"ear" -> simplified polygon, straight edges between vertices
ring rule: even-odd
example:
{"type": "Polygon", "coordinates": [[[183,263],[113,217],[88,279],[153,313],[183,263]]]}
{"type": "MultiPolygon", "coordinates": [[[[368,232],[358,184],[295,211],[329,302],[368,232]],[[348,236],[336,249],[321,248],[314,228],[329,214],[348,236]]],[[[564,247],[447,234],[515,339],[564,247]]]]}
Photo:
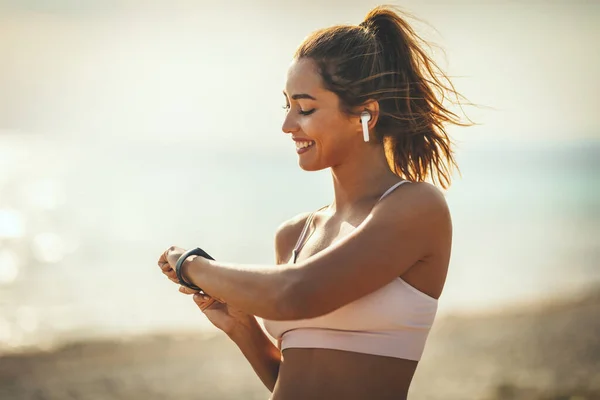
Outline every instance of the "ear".
{"type": "Polygon", "coordinates": [[[360,115],[363,111],[367,111],[371,114],[371,118],[368,123],[369,132],[373,132],[378,120],[379,116],[379,105],[378,101],[374,100],[369,100],[360,106],[353,110],[356,116],[355,120],[356,122],[356,131],[362,134],[362,125],[360,115]]]}

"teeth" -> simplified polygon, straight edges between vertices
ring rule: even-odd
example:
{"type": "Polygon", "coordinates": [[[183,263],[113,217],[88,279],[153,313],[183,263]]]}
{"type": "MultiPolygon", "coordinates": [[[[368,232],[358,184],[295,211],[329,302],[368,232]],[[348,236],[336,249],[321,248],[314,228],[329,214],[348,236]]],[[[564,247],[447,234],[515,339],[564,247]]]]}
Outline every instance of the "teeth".
{"type": "Polygon", "coordinates": [[[296,148],[299,149],[308,147],[315,142],[311,141],[296,141],[295,144],[296,144],[296,148]]]}

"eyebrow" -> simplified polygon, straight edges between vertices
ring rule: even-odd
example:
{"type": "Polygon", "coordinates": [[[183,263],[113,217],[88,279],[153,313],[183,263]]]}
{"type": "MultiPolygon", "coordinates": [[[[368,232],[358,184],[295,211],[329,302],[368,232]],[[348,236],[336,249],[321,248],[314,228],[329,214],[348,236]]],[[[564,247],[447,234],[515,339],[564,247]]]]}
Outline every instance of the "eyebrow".
{"type": "MultiPolygon", "coordinates": [[[[315,100],[317,99],[310,95],[305,93],[300,93],[302,94],[295,94],[290,97],[294,100],[305,99],[315,100]]],[[[287,95],[284,91],[283,94],[287,96],[287,95]]]]}

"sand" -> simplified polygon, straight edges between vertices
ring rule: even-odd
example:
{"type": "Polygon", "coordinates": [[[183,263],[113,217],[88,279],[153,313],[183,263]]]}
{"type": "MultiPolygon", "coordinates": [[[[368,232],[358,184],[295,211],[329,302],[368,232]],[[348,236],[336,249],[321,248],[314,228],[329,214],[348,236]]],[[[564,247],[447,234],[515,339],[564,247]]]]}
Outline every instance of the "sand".
{"type": "MultiPolygon", "coordinates": [[[[581,400],[600,399],[600,288],[584,296],[533,307],[517,307],[493,314],[474,316],[456,316],[441,318],[436,322],[410,391],[409,399],[454,400],[476,399],[487,400],[581,400]]],[[[141,400],[166,399],[267,399],[269,395],[234,344],[221,334],[192,334],[137,337],[126,340],[99,340],[68,344],[58,349],[0,356],[0,400],[115,399],[141,400]]]]}

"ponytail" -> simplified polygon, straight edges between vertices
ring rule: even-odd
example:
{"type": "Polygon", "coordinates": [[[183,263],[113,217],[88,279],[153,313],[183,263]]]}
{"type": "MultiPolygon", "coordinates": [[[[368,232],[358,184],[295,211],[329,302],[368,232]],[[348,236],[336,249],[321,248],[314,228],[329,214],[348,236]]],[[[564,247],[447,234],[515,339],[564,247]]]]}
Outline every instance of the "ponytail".
{"type": "Polygon", "coordinates": [[[308,57],[317,62],[326,88],[338,95],[344,111],[348,112],[369,100],[378,100],[380,113],[374,132],[377,139],[383,143],[390,168],[401,177],[413,181],[424,181],[429,179],[444,188],[449,188],[453,169],[457,167],[453,154],[451,141],[445,129],[447,123],[464,126],[459,117],[442,104],[448,93],[457,99],[461,97],[455,90],[449,79],[421,47],[425,43],[396,10],[381,6],[370,11],[359,26],[336,26],[318,31],[309,36],[296,52],[296,58],[308,57]]]}

